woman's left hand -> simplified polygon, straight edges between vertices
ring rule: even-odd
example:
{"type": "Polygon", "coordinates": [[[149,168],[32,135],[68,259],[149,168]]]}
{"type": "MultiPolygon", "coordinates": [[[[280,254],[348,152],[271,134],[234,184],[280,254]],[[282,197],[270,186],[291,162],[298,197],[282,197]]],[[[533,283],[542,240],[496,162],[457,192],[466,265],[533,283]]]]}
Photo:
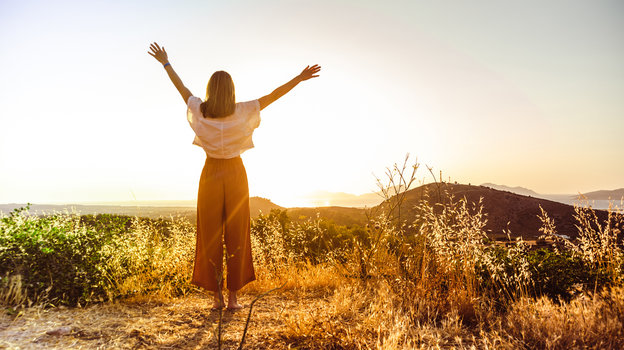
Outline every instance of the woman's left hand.
{"type": "Polygon", "coordinates": [[[312,66],[308,66],[299,74],[298,78],[302,81],[303,81],[320,76],[316,73],[320,72],[321,68],[318,64],[316,64],[312,66]]]}
{"type": "Polygon", "coordinates": [[[155,42],[150,45],[151,52],[148,51],[148,55],[149,54],[157,60],[163,65],[168,62],[168,56],[163,45],[162,49],[156,42],[155,42]]]}

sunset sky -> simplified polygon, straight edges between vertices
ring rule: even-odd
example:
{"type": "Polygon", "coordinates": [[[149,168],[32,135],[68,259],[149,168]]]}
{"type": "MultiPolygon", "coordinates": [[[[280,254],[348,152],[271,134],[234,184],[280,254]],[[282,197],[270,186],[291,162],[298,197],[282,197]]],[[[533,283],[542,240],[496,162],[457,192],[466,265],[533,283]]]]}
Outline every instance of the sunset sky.
{"type": "Polygon", "coordinates": [[[322,64],[321,77],[300,84],[289,94],[261,112],[262,121],[254,136],[255,148],[243,154],[252,195],[266,197],[283,206],[304,205],[301,197],[318,190],[359,194],[376,190],[373,174],[382,175],[385,167],[401,161],[408,152],[423,165],[418,177],[428,181],[425,163],[455,182],[478,184],[486,182],[531,188],[540,193],[574,193],[624,187],[624,1],[327,1],[50,1],[0,0],[0,203],[64,203],[111,201],[195,199],[205,155],[202,149],[192,145],[193,133],[186,120],[186,106],[159,63],[146,53],[153,40],[166,47],[171,64],[194,95],[204,98],[207,80],[215,70],[227,70],[233,77],[239,102],[259,98],[298,74],[307,64],[322,64]]]}

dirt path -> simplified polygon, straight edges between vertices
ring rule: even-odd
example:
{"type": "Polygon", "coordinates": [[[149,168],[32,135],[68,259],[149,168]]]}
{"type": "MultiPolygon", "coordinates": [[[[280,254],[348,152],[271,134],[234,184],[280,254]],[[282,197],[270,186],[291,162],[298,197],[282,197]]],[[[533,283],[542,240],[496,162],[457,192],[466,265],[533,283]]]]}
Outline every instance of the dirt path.
{"type": "MultiPolygon", "coordinates": [[[[19,316],[9,314],[8,310],[3,309],[0,318],[0,348],[15,349],[43,348],[128,349],[217,349],[216,331],[220,312],[211,310],[211,299],[202,294],[194,294],[187,297],[163,302],[120,302],[95,305],[82,308],[52,308],[48,309],[34,308],[27,309],[19,316]]],[[[307,313],[327,305],[327,300],[318,296],[310,296],[304,297],[286,293],[267,296],[255,303],[245,343],[245,349],[287,349],[289,344],[280,335],[290,327],[289,316],[294,311],[298,313],[307,313]]],[[[222,341],[223,349],[236,349],[240,341],[251,302],[253,297],[244,295],[240,299],[245,309],[233,312],[227,311],[223,312],[222,341]]]]}

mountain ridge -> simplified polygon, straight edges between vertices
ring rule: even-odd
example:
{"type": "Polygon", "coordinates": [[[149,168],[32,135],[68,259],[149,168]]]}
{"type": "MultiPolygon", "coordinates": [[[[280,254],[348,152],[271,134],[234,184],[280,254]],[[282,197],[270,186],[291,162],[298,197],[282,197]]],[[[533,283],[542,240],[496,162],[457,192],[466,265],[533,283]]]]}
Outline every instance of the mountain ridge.
{"type": "Polygon", "coordinates": [[[611,190],[600,190],[577,194],[545,194],[539,193],[527,188],[519,186],[514,187],[505,185],[501,185],[490,183],[484,183],[480,186],[488,187],[503,191],[506,191],[518,194],[527,195],[557,201],[562,201],[566,204],[571,200],[583,199],[594,200],[613,200],[618,201],[624,197],[624,188],[622,188],[611,190]]]}
{"type": "Polygon", "coordinates": [[[617,201],[621,200],[624,196],[624,187],[619,189],[611,190],[602,190],[594,191],[582,194],[582,196],[590,200],[612,200],[617,201]]]}
{"type": "Polygon", "coordinates": [[[484,183],[480,186],[487,187],[488,187],[503,191],[506,191],[518,194],[535,196],[536,197],[541,196],[540,194],[530,189],[524,187],[518,186],[513,187],[511,186],[494,184],[492,183],[484,183]]]}

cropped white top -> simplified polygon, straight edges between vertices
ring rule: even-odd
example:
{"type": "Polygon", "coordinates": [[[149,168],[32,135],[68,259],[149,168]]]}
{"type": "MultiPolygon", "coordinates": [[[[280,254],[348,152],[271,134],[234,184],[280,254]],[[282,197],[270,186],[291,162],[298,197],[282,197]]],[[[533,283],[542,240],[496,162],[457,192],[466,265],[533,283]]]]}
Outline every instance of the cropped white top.
{"type": "Polygon", "coordinates": [[[208,156],[214,158],[224,159],[237,157],[245,151],[254,147],[252,137],[253,131],[260,125],[260,105],[258,100],[236,103],[235,112],[231,115],[221,118],[216,118],[204,117],[200,110],[201,99],[194,96],[190,96],[187,102],[187,118],[190,125],[196,134],[193,144],[202,147],[208,156]]]}

